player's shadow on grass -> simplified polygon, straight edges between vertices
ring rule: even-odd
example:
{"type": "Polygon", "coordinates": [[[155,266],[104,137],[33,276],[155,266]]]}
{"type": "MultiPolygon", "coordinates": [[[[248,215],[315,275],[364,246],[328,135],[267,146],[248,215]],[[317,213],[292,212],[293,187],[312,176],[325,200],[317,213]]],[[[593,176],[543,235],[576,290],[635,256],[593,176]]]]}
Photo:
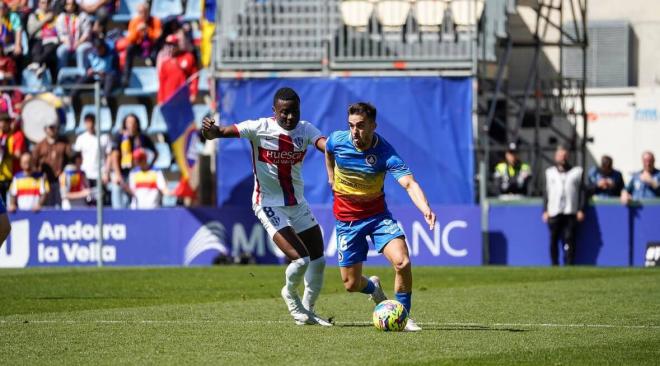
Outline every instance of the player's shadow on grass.
{"type": "MultiPolygon", "coordinates": [[[[488,331],[511,332],[525,332],[530,331],[530,329],[526,329],[510,327],[481,325],[437,324],[428,324],[424,325],[422,322],[421,326],[424,331],[430,330],[443,331],[488,331]]],[[[373,327],[373,324],[363,323],[336,323],[335,326],[342,327],[373,327]]]]}

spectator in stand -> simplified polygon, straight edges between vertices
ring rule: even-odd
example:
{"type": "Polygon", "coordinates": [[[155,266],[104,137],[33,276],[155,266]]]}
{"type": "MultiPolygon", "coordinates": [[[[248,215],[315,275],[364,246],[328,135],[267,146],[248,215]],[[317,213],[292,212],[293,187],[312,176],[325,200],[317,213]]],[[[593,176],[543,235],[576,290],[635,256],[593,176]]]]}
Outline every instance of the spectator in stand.
{"type": "Polygon", "coordinates": [[[2,113],[0,116],[0,195],[3,199],[7,199],[7,194],[13,178],[14,168],[13,170],[15,157],[13,153],[15,149],[14,142],[11,133],[11,117],[6,113],[2,113]]]}
{"type": "Polygon", "coordinates": [[[72,56],[76,55],[76,66],[81,67],[84,62],[84,56],[86,52],[91,46],[91,21],[85,12],[79,14],[75,0],[66,0],[65,5],[65,11],[58,16],[56,20],[56,30],[61,43],[57,50],[58,68],[67,67],[72,56]]]}
{"type": "Polygon", "coordinates": [[[622,203],[629,204],[632,200],[637,201],[645,199],[649,199],[660,198],[660,170],[655,168],[655,162],[654,153],[647,151],[642,154],[643,169],[640,172],[633,174],[632,178],[628,184],[625,190],[622,191],[621,198],[622,203]]]}
{"type": "Polygon", "coordinates": [[[505,154],[505,160],[496,165],[494,174],[494,178],[500,195],[527,195],[529,182],[531,179],[531,169],[529,165],[519,160],[517,146],[515,143],[510,143],[505,154]]]}
{"type": "Polygon", "coordinates": [[[92,16],[101,23],[101,25],[105,28],[112,15],[115,11],[119,2],[120,1],[114,0],[75,0],[80,10],[86,13],[90,16],[92,16]]]}
{"type": "Polygon", "coordinates": [[[140,148],[133,151],[133,157],[136,167],[131,172],[129,176],[129,188],[132,196],[131,209],[154,209],[161,207],[161,200],[163,195],[168,195],[169,193],[165,179],[161,171],[153,169],[149,164],[147,160],[147,156],[144,149],[140,148]]]}
{"type": "Polygon", "coordinates": [[[70,158],[72,150],[69,141],[59,134],[59,121],[55,120],[48,123],[45,128],[46,136],[42,141],[37,144],[33,150],[32,155],[33,161],[38,171],[44,174],[49,184],[50,190],[48,197],[45,203],[46,206],[59,206],[61,202],[59,183],[58,178],[62,172],[66,161],[70,158]]]}
{"type": "Polygon", "coordinates": [[[55,80],[57,73],[57,61],[56,52],[59,45],[59,40],[55,24],[56,15],[50,7],[50,0],[39,0],[37,10],[29,16],[27,25],[28,35],[31,42],[31,59],[33,62],[27,68],[36,71],[39,76],[47,67],[51,74],[52,80],[55,80]]]}
{"type": "Polygon", "coordinates": [[[21,56],[23,51],[21,39],[22,25],[20,17],[17,13],[10,10],[7,4],[4,1],[0,3],[0,49],[7,55],[11,55],[15,57],[21,56]]]}
{"type": "Polygon", "coordinates": [[[550,252],[553,265],[559,265],[559,258],[558,241],[563,240],[564,258],[564,263],[568,265],[574,264],[578,224],[584,220],[585,193],[581,184],[582,174],[582,167],[572,167],[569,162],[569,150],[561,145],[555,152],[555,166],[549,168],[545,171],[546,187],[544,198],[544,211],[542,217],[544,222],[548,224],[550,232],[550,252]]]}
{"type": "Polygon", "coordinates": [[[46,201],[50,187],[48,182],[43,173],[35,171],[32,162],[32,156],[27,152],[21,155],[20,164],[22,170],[14,176],[9,192],[9,199],[8,212],[15,212],[16,210],[33,211],[39,211],[44,205],[46,201]]]}
{"type": "Polygon", "coordinates": [[[613,169],[613,159],[607,155],[601,157],[601,163],[600,167],[593,167],[589,173],[588,180],[589,191],[598,198],[606,198],[619,197],[624,187],[624,183],[622,175],[620,171],[613,169]]]}
{"type": "Polygon", "coordinates": [[[128,27],[128,33],[122,42],[126,49],[126,53],[124,71],[122,81],[122,86],[128,86],[130,79],[130,75],[132,70],[134,57],[138,56],[144,59],[146,64],[150,66],[154,64],[156,57],[157,50],[155,45],[162,32],[161,22],[159,18],[150,15],[148,4],[144,3],[138,6],[138,15],[130,21],[128,27]]]}
{"type": "Polygon", "coordinates": [[[5,205],[5,200],[0,197],[0,249],[7,238],[11,230],[11,225],[7,213],[7,209],[5,205]]]}
{"type": "MultiPolygon", "coordinates": [[[[90,113],[84,116],[85,132],[78,136],[73,146],[74,151],[81,153],[82,162],[81,163],[81,168],[87,178],[90,188],[95,188],[99,183],[98,166],[100,157],[99,154],[97,136],[95,128],[95,115],[90,113]]],[[[108,152],[109,144],[109,139],[107,134],[101,134],[100,139],[102,153],[108,152]]]]}
{"type": "Polygon", "coordinates": [[[157,48],[160,50],[157,57],[156,66],[160,71],[160,65],[164,59],[169,59],[172,55],[172,51],[170,46],[168,46],[166,41],[169,36],[173,34],[177,36],[179,40],[178,44],[179,50],[193,52],[195,51],[190,23],[183,23],[182,25],[176,17],[172,17],[163,24],[163,29],[161,36],[157,42],[157,48]]]}
{"type": "MultiPolygon", "coordinates": [[[[165,101],[180,87],[185,84],[187,80],[197,73],[198,69],[194,55],[191,52],[179,50],[179,37],[174,34],[167,37],[166,42],[171,49],[172,54],[171,58],[164,60],[159,71],[159,80],[160,84],[157,96],[157,101],[160,105],[165,101]]],[[[198,90],[198,78],[196,77],[191,83],[190,92],[190,100],[192,104],[196,98],[198,90]]]]}
{"type": "MultiPolygon", "coordinates": [[[[93,47],[85,56],[83,66],[86,71],[86,75],[79,78],[78,84],[88,84],[97,81],[101,82],[102,95],[101,103],[107,106],[111,98],[113,90],[117,87],[119,78],[119,71],[117,54],[114,50],[110,49],[104,39],[98,38],[94,38],[93,43],[93,47]]],[[[71,97],[74,110],[80,111],[80,102],[79,97],[82,90],[78,88],[74,88],[71,97]]]]}
{"type": "Polygon", "coordinates": [[[72,163],[66,165],[59,178],[59,182],[62,200],[62,210],[69,210],[72,208],[83,208],[88,206],[88,202],[91,202],[89,184],[85,175],[81,168],[82,160],[83,162],[82,155],[78,152],[74,152],[71,158],[72,163]]]}
{"type": "Polygon", "coordinates": [[[150,164],[157,160],[158,154],[153,143],[149,137],[141,132],[138,117],[133,114],[129,114],[123,119],[121,132],[117,134],[112,143],[112,147],[109,162],[112,174],[110,187],[112,204],[112,208],[127,208],[129,204],[128,187],[127,182],[130,171],[134,168],[133,159],[133,152],[138,149],[147,149],[151,151],[154,156],[150,164]]]}
{"type": "Polygon", "coordinates": [[[0,46],[0,82],[2,82],[2,85],[11,85],[15,83],[16,69],[16,63],[12,55],[7,56],[4,50],[0,46]]]}
{"type": "Polygon", "coordinates": [[[12,148],[13,150],[14,160],[13,173],[20,171],[20,157],[23,153],[28,152],[27,139],[26,141],[25,135],[21,128],[20,115],[19,117],[13,118],[11,124],[11,137],[13,141],[12,148]]]}

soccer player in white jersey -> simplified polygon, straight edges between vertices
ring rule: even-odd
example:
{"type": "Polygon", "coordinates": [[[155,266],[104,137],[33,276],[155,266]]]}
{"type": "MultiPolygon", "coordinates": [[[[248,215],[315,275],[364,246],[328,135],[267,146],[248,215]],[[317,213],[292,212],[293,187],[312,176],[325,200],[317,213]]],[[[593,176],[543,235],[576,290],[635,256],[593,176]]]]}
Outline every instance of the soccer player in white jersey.
{"type": "Polygon", "coordinates": [[[250,120],[228,126],[218,127],[213,119],[207,117],[203,121],[202,134],[206,139],[225,138],[246,138],[251,142],[254,175],[253,210],[274,242],[290,261],[285,273],[286,284],[280,292],[296,324],[317,324],[325,326],[332,326],[329,322],[317,316],[314,312],[314,306],[322,288],[325,264],[323,239],[320,228],[303,195],[302,164],[308,144],[314,146],[321,152],[325,151],[326,138],[309,122],[300,120],[300,98],[292,88],[280,88],[273,98],[273,117],[250,120]],[[304,293],[301,301],[297,289],[304,278],[304,293]]]}

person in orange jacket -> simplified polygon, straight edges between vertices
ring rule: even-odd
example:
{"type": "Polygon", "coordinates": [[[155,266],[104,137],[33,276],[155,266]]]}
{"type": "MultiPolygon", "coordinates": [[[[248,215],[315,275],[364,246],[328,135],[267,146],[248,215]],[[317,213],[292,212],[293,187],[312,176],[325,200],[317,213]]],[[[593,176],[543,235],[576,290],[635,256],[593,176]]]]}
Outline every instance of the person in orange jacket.
{"type": "Polygon", "coordinates": [[[128,85],[133,64],[133,58],[137,56],[144,58],[147,65],[154,64],[156,51],[155,46],[157,40],[161,35],[162,31],[162,27],[160,19],[149,14],[149,6],[145,3],[138,5],[138,15],[130,21],[128,27],[128,33],[124,40],[126,45],[126,57],[122,83],[125,87],[128,85]]]}
{"type": "MultiPolygon", "coordinates": [[[[159,68],[158,72],[160,85],[157,96],[158,103],[161,104],[165,101],[192,76],[198,72],[197,62],[193,54],[188,51],[182,51],[179,47],[179,36],[175,34],[171,34],[166,39],[166,47],[171,47],[171,56],[163,61],[159,68]]],[[[194,78],[190,85],[190,100],[193,104],[198,92],[198,78],[194,78]]]]}

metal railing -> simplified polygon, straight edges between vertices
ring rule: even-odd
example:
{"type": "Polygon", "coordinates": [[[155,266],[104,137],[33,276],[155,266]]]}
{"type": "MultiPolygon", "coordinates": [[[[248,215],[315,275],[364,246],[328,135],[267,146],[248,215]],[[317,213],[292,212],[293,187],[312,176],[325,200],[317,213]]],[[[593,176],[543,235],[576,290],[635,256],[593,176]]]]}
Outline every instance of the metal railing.
{"type": "Polygon", "coordinates": [[[309,70],[316,71],[339,70],[463,70],[472,73],[476,60],[477,26],[484,7],[483,0],[375,0],[228,0],[219,3],[221,18],[218,29],[216,49],[216,64],[218,70],[309,70]]]}

